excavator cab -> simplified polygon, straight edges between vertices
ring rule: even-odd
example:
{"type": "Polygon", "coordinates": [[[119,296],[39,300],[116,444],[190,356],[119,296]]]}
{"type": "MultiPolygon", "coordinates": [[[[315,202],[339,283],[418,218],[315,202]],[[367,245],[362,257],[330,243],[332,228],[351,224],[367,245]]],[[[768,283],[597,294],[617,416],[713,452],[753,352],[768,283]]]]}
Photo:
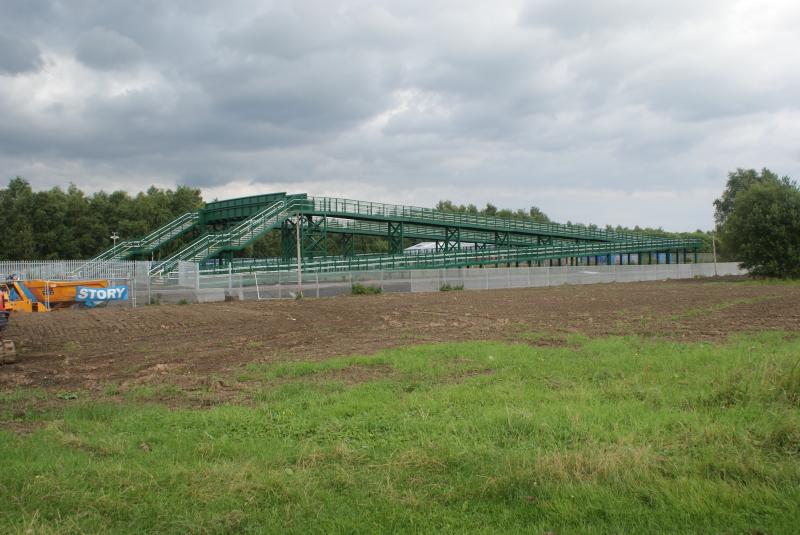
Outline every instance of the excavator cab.
{"type": "Polygon", "coordinates": [[[13,278],[9,278],[4,282],[0,284],[0,293],[4,294],[5,305],[6,311],[27,312],[49,312],[48,306],[39,300],[29,288],[22,282],[13,278]]]}

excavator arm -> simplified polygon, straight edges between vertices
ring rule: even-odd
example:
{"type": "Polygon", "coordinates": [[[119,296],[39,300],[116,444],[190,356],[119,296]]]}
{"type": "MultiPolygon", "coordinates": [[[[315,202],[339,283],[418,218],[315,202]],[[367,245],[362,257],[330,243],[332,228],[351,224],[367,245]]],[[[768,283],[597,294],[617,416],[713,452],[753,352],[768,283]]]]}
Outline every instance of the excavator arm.
{"type": "MultiPolygon", "coordinates": [[[[16,362],[16,351],[13,341],[4,339],[0,339],[0,364],[6,364],[16,362]]],[[[7,295],[3,290],[0,290],[0,334],[7,326],[10,315],[10,311],[7,307],[8,302],[7,295]]]]}

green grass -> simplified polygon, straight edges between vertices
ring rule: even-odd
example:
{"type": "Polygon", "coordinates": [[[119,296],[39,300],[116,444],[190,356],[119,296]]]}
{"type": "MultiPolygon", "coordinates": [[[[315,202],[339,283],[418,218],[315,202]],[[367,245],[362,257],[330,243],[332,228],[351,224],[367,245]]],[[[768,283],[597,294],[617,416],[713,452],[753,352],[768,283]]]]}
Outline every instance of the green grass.
{"type": "Polygon", "coordinates": [[[256,385],[248,402],[202,410],[170,408],[139,399],[155,393],[142,390],[118,403],[94,401],[83,391],[77,400],[59,400],[41,391],[5,393],[0,399],[0,419],[28,429],[23,432],[0,431],[0,491],[0,532],[106,532],[229,533],[233,532],[346,533],[406,532],[593,533],[796,533],[800,514],[800,341],[778,334],[737,338],[725,345],[572,336],[560,348],[486,342],[420,346],[340,359],[250,366],[239,373],[256,385]]]}

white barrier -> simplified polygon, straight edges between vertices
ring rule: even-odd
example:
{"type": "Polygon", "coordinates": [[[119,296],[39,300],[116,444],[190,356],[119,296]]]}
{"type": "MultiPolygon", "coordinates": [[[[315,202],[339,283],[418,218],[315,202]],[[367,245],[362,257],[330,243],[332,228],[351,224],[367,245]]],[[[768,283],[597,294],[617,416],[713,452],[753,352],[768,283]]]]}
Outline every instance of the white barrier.
{"type": "MultiPolygon", "coordinates": [[[[504,289],[555,286],[565,284],[621,283],[715,276],[715,265],[711,263],[689,264],[569,266],[556,267],[466,268],[418,270],[318,273],[304,273],[302,282],[303,292],[306,297],[325,297],[350,293],[353,284],[377,287],[388,293],[417,292],[435,292],[448,285],[470,290],[504,289]]],[[[298,289],[296,272],[231,273],[212,275],[201,275],[196,264],[181,262],[176,274],[167,278],[149,277],[146,262],[116,262],[103,265],[95,274],[102,278],[116,279],[131,285],[132,305],[186,301],[195,302],[219,301],[226,299],[278,299],[295,297],[298,289]]],[[[25,274],[29,278],[70,279],[76,276],[68,270],[75,268],[72,262],[51,261],[47,262],[10,262],[0,263],[9,273],[25,274]]],[[[717,263],[716,274],[722,276],[747,274],[737,263],[717,263]]]]}
{"type": "MultiPolygon", "coordinates": [[[[379,288],[386,293],[425,292],[437,292],[446,284],[468,290],[507,289],[579,284],[616,283],[678,279],[715,276],[714,264],[661,264],[654,265],[571,266],[553,267],[470,268],[419,270],[316,273],[303,273],[302,288],[305,297],[326,297],[351,293],[352,285],[357,284],[379,288]]],[[[160,301],[169,302],[187,299],[197,301],[221,300],[226,296],[236,299],[278,299],[295,297],[298,289],[296,272],[235,273],[214,275],[199,275],[186,265],[184,285],[168,285],[154,291],[160,301]]],[[[737,263],[718,263],[715,271],[719,276],[747,274],[737,263]]]]}

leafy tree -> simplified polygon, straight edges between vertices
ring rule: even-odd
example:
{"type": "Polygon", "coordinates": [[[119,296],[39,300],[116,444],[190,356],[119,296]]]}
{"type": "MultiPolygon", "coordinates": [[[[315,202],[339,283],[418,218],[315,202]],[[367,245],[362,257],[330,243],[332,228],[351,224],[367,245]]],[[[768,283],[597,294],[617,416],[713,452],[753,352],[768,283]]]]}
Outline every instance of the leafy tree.
{"type": "Polygon", "coordinates": [[[8,188],[0,190],[0,229],[2,229],[2,240],[3,246],[0,250],[0,259],[13,259],[34,257],[35,241],[33,222],[26,214],[32,213],[36,207],[34,196],[29,184],[23,178],[17,177],[10,181],[8,188]]]}
{"type": "Polygon", "coordinates": [[[75,259],[90,258],[110,246],[110,234],[115,231],[124,239],[141,237],[161,225],[188,211],[201,207],[203,203],[199,190],[182,186],[174,190],[163,190],[153,187],[133,198],[123,190],[108,194],[103,191],[88,195],[72,184],[65,191],[58,187],[43,191],[34,192],[27,181],[19,177],[11,180],[6,188],[0,190],[0,227],[3,231],[0,259],[75,259]]]}
{"type": "Polygon", "coordinates": [[[753,184],[767,182],[783,182],[785,185],[791,183],[788,177],[779,178],[775,173],[764,167],[760,173],[753,169],[745,169],[739,168],[735,171],[729,173],[726,187],[721,197],[714,201],[715,212],[714,216],[718,227],[724,225],[728,217],[733,212],[735,200],[738,194],[746,190],[753,184]]]}
{"type": "Polygon", "coordinates": [[[800,189],[787,179],[778,179],[774,175],[766,180],[753,181],[748,187],[737,193],[732,209],[725,218],[722,228],[722,237],[727,249],[754,275],[790,278],[800,278],[800,189]]]}
{"type": "Polygon", "coordinates": [[[527,212],[522,209],[513,210],[505,208],[499,209],[491,203],[487,203],[485,208],[480,210],[473,204],[465,205],[457,205],[449,200],[442,200],[437,203],[435,209],[441,211],[474,215],[494,216],[508,218],[518,219],[546,223],[550,222],[549,217],[537,207],[533,205],[527,212]]]}
{"type": "Polygon", "coordinates": [[[531,206],[528,213],[528,218],[534,221],[545,223],[549,223],[550,221],[549,217],[536,206],[531,206]]]}

